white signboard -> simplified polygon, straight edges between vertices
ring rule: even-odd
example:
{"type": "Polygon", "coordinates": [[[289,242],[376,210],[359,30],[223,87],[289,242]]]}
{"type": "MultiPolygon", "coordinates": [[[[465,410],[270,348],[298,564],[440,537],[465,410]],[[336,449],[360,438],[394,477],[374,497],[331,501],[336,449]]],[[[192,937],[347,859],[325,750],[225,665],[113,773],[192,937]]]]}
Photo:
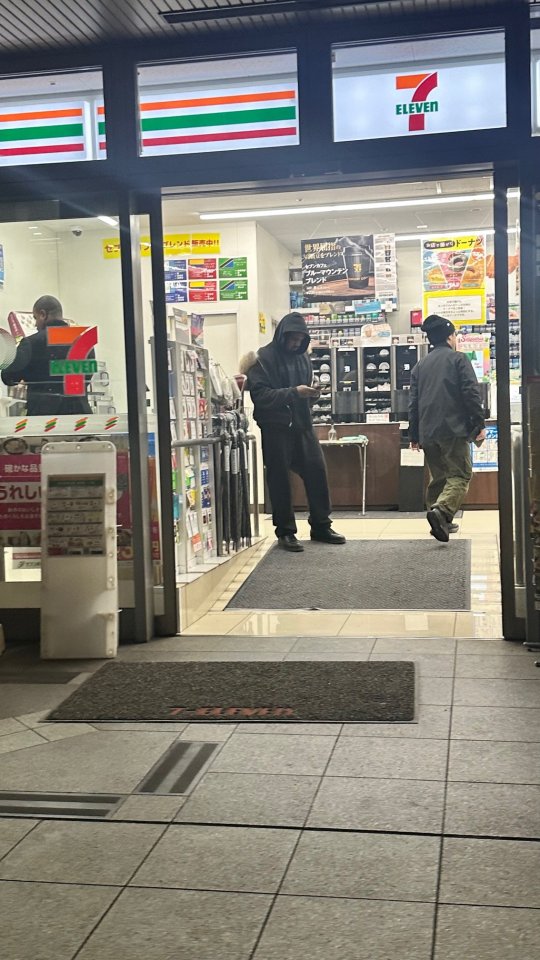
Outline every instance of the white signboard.
{"type": "Polygon", "coordinates": [[[348,141],[497,128],[506,126],[506,91],[504,58],[500,55],[490,58],[454,63],[443,60],[440,66],[430,58],[424,65],[419,60],[416,64],[398,63],[383,72],[374,68],[350,70],[341,74],[336,69],[333,82],[334,116],[334,141],[348,141]]]}
{"type": "Polygon", "coordinates": [[[432,295],[426,294],[426,316],[435,313],[448,319],[454,323],[480,324],[485,322],[483,307],[483,299],[481,294],[455,294],[449,293],[448,296],[432,295]]]}

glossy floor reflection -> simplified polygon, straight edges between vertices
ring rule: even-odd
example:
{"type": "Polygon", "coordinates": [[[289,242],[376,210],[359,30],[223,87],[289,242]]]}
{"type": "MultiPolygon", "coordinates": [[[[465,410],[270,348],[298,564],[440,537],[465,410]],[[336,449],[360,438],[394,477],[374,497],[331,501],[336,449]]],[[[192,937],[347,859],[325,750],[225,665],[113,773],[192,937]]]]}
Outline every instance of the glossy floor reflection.
{"type": "MultiPolygon", "coordinates": [[[[471,543],[471,611],[394,611],[388,610],[284,611],[245,610],[225,610],[228,603],[274,542],[272,525],[267,517],[264,526],[266,540],[207,614],[197,621],[185,631],[186,635],[237,634],[256,637],[271,636],[356,636],[450,637],[493,638],[502,636],[500,575],[499,570],[498,515],[497,511],[466,511],[459,522],[460,530],[454,537],[469,539],[471,543]]],[[[429,527],[424,519],[372,519],[366,518],[336,520],[335,526],[350,539],[429,539],[429,527]]],[[[309,538],[309,528],[306,521],[299,521],[299,538],[309,538]]]]}

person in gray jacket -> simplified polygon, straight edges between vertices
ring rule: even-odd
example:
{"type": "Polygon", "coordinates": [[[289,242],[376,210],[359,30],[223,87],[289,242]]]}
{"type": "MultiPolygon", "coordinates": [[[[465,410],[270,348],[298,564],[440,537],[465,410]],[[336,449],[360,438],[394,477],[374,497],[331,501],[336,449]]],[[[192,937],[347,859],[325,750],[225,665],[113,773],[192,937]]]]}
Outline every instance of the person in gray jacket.
{"type": "Polygon", "coordinates": [[[473,367],[468,357],[463,352],[456,352],[456,336],[454,324],[445,318],[434,314],[427,317],[422,326],[433,348],[414,368],[411,374],[411,385],[409,407],[409,438],[412,449],[423,449],[431,477],[426,496],[427,516],[433,537],[447,543],[450,533],[458,530],[452,520],[465,499],[472,475],[470,441],[480,444],[485,438],[485,423],[480,391],[473,367]]]}

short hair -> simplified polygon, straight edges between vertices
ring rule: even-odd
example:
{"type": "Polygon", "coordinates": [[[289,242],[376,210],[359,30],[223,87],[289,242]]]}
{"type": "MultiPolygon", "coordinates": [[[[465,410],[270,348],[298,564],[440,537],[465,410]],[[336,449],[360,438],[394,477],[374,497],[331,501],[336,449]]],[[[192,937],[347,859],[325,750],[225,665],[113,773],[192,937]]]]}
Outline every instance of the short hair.
{"type": "Polygon", "coordinates": [[[38,312],[43,311],[52,319],[63,319],[63,307],[59,300],[53,296],[49,295],[43,295],[34,303],[33,312],[38,312]]]}

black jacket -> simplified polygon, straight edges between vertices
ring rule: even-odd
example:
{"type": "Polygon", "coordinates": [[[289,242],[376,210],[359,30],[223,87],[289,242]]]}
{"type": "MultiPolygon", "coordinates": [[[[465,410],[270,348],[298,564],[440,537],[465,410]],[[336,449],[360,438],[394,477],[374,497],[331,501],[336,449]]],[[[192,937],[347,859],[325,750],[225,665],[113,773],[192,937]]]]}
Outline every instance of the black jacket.
{"type": "Polygon", "coordinates": [[[273,424],[289,426],[294,426],[300,429],[312,429],[312,424],[309,400],[300,398],[295,388],[303,384],[310,386],[313,378],[311,360],[306,352],[310,342],[310,336],[303,316],[297,313],[290,313],[284,317],[278,325],[272,342],[260,349],[254,363],[247,371],[247,383],[254,405],[254,418],[261,427],[273,424]],[[300,348],[293,354],[286,352],[284,340],[285,333],[300,332],[304,335],[304,340],[300,348]]]}
{"type": "Polygon", "coordinates": [[[461,437],[473,440],[485,427],[484,415],[478,382],[469,358],[464,353],[455,351],[445,342],[437,346],[413,368],[411,375],[411,385],[409,405],[409,437],[412,442],[423,444],[461,437]]]}
{"type": "MultiPolygon", "coordinates": [[[[1,378],[6,385],[14,385],[24,380],[27,385],[27,415],[91,414],[91,409],[86,396],[74,397],[65,396],[63,392],[64,387],[63,378],[50,375],[50,360],[65,360],[69,346],[49,346],[47,342],[47,327],[33,334],[24,338],[19,342],[16,355],[12,364],[1,372],[1,378]]],[[[68,326],[66,322],[62,320],[49,321],[50,326],[68,326]]],[[[87,375],[86,383],[91,379],[87,375]]],[[[94,356],[93,350],[89,356],[94,356]]]]}

